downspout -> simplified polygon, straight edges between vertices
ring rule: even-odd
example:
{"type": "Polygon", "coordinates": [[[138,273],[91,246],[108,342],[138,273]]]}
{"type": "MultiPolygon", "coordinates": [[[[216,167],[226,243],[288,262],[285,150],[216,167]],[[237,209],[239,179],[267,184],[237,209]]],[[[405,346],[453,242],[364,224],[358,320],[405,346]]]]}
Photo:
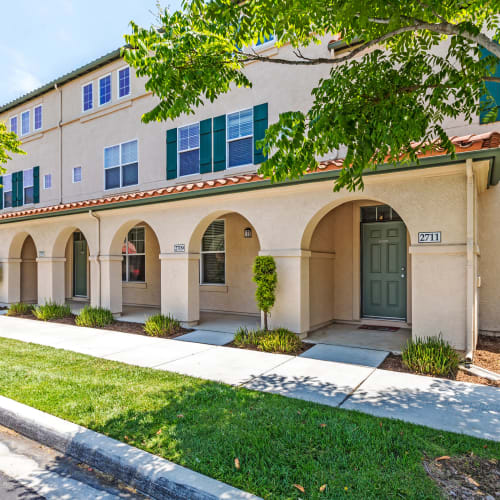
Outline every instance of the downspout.
{"type": "Polygon", "coordinates": [[[95,257],[97,265],[97,278],[96,276],[98,286],[95,288],[97,296],[96,299],[96,303],[97,307],[101,307],[101,275],[100,252],[100,245],[101,247],[100,238],[100,218],[91,210],[89,210],[89,215],[96,220],[97,225],[96,226],[97,253],[95,257]]]}
{"type": "Polygon", "coordinates": [[[474,351],[474,312],[475,308],[474,299],[474,289],[475,285],[474,272],[474,254],[475,250],[474,245],[474,236],[475,232],[474,223],[474,193],[475,185],[474,180],[473,163],[472,159],[466,159],[466,175],[467,179],[466,192],[466,345],[465,360],[468,364],[473,361],[474,351]]]}
{"type": "Polygon", "coordinates": [[[63,145],[62,142],[62,122],[63,118],[62,113],[62,91],[60,87],[55,82],[54,88],[59,94],[59,119],[58,123],[59,135],[59,204],[62,204],[63,199],[63,195],[62,190],[63,186],[62,163],[63,163],[62,150],[63,145]]]}

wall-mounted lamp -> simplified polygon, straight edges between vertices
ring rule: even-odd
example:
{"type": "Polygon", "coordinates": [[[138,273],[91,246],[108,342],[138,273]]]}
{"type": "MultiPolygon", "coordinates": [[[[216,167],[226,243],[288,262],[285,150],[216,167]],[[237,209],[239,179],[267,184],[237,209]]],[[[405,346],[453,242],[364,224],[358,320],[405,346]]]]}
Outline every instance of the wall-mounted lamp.
{"type": "Polygon", "coordinates": [[[244,238],[252,238],[252,229],[248,227],[244,229],[244,238]]]}

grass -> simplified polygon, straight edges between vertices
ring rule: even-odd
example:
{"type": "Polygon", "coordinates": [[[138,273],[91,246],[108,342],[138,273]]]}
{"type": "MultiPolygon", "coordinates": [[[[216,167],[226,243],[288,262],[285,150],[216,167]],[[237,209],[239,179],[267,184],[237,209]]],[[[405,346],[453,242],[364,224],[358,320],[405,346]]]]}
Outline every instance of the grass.
{"type": "Polygon", "coordinates": [[[324,406],[155,370],[135,367],[61,350],[0,338],[0,391],[3,395],[97,431],[268,499],[381,498],[387,499],[406,498],[414,499],[439,498],[440,494],[421,466],[423,457],[453,456],[471,452],[480,457],[500,457],[500,444],[324,406]],[[294,488],[294,483],[305,487],[305,494],[294,488]],[[239,458],[241,468],[236,470],[234,459],[239,458]],[[322,494],[319,489],[324,483],[327,487],[322,494]]]}
{"type": "Polygon", "coordinates": [[[75,322],[77,326],[92,327],[103,327],[112,324],[114,321],[114,317],[110,310],[102,308],[88,306],[86,305],[75,318],[75,322]]]}
{"type": "Polygon", "coordinates": [[[45,303],[47,304],[37,306],[33,309],[33,313],[38,320],[48,321],[54,319],[60,319],[72,316],[71,310],[69,305],[63,304],[59,304],[51,302],[45,303]]]}

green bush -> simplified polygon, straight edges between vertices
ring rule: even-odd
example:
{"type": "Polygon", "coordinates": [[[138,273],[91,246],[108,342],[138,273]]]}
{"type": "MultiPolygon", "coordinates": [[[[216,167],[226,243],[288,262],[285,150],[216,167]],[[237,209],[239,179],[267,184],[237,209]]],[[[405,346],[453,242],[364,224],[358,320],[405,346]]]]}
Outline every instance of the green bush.
{"type": "Polygon", "coordinates": [[[11,304],[8,309],[7,314],[8,316],[25,315],[31,314],[33,310],[34,306],[30,304],[19,302],[20,303],[11,304]]]}
{"type": "Polygon", "coordinates": [[[253,267],[253,281],[258,285],[255,294],[256,300],[258,307],[264,314],[264,330],[268,331],[268,314],[275,303],[275,291],[277,284],[277,277],[276,264],[274,258],[271,256],[256,256],[253,267]]]}
{"type": "Polygon", "coordinates": [[[37,319],[47,321],[53,319],[59,319],[72,316],[71,310],[69,306],[64,304],[60,304],[49,302],[45,304],[34,308],[33,313],[37,319]]]}
{"type": "Polygon", "coordinates": [[[144,331],[149,335],[154,337],[158,337],[169,336],[178,332],[181,327],[180,322],[171,316],[167,315],[158,314],[152,316],[148,318],[144,326],[144,331]]]}
{"type": "Polygon", "coordinates": [[[303,345],[298,335],[284,328],[278,328],[270,331],[262,330],[252,330],[242,327],[237,330],[234,341],[235,345],[239,347],[243,347],[252,346],[266,352],[293,353],[298,353],[303,345]]]}
{"type": "Polygon", "coordinates": [[[97,307],[85,306],[75,318],[75,322],[78,326],[91,327],[103,327],[111,324],[115,321],[113,315],[110,310],[102,308],[97,307]]]}
{"type": "Polygon", "coordinates": [[[456,351],[440,336],[421,339],[409,340],[402,354],[402,361],[409,369],[417,373],[427,374],[435,376],[449,376],[454,377],[459,367],[460,359],[456,351]]]}

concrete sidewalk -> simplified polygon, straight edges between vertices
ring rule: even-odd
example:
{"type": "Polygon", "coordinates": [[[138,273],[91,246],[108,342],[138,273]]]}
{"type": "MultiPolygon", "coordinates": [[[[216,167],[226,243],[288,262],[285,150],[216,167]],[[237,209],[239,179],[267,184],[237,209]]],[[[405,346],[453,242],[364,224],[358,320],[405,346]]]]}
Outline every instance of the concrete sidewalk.
{"type": "Polygon", "coordinates": [[[131,334],[0,316],[0,337],[9,338],[68,350],[106,359],[173,372],[281,395],[416,423],[443,430],[462,433],[482,438],[500,441],[500,389],[492,387],[380,370],[373,367],[240,349],[185,341],[151,338],[131,334]]]}

